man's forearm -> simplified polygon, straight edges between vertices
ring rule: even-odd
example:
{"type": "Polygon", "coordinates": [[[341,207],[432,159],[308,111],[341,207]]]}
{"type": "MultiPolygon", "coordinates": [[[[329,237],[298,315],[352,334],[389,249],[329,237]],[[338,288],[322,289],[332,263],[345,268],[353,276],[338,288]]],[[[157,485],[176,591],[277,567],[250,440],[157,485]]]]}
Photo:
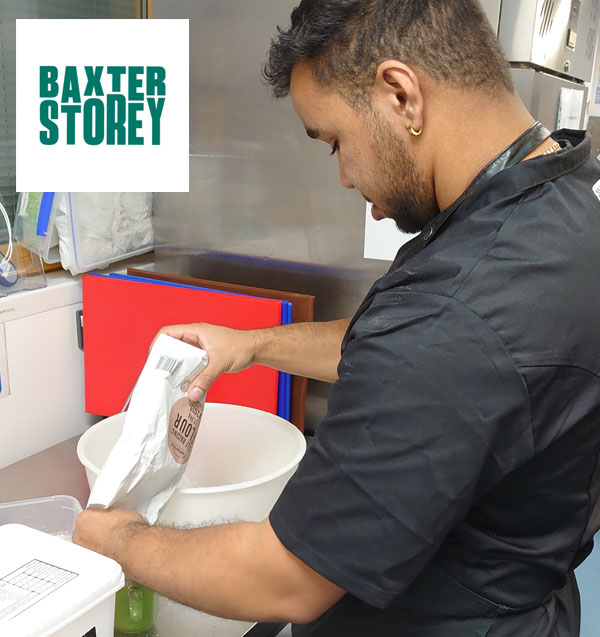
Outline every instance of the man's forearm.
{"type": "Polygon", "coordinates": [[[341,342],[351,319],[342,319],[334,321],[298,323],[256,331],[256,351],[254,363],[266,365],[293,374],[330,382],[337,380],[337,369],[341,355],[341,342]]]}
{"type": "MultiPolygon", "coordinates": [[[[112,557],[122,565],[127,578],[138,582],[172,599],[214,615],[248,621],[282,621],[305,622],[325,611],[331,603],[331,584],[323,581],[321,591],[318,580],[311,594],[312,585],[298,586],[297,577],[304,577],[308,568],[286,551],[284,547],[271,539],[272,533],[265,533],[265,521],[262,525],[255,523],[239,523],[188,530],[132,524],[119,535],[119,540],[113,544],[112,557]]],[[[321,579],[312,573],[310,582],[321,579]]]]}

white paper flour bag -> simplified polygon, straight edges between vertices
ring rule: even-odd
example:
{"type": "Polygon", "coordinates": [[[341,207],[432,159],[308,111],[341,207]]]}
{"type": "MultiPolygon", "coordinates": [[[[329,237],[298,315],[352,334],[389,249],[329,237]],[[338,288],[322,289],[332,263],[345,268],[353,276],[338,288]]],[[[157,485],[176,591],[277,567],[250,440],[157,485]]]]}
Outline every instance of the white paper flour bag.
{"type": "Polygon", "coordinates": [[[150,525],[155,523],[166,506],[185,470],[202,416],[205,401],[191,402],[187,396],[188,384],[208,363],[206,351],[162,334],[155,341],[133,392],[121,435],[98,476],[90,495],[88,506],[114,507],[138,510],[150,525]]]}

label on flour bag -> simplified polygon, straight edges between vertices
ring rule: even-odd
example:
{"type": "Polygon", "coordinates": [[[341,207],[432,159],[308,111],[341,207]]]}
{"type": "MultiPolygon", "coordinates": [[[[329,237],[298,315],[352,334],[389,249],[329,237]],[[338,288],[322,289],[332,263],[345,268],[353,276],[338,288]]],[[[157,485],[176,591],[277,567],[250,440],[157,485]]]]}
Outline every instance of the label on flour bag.
{"type": "Polygon", "coordinates": [[[189,460],[202,415],[203,411],[203,403],[197,402],[191,402],[187,397],[179,399],[175,402],[171,410],[169,422],[168,444],[169,450],[174,460],[179,464],[185,464],[189,460]]]}

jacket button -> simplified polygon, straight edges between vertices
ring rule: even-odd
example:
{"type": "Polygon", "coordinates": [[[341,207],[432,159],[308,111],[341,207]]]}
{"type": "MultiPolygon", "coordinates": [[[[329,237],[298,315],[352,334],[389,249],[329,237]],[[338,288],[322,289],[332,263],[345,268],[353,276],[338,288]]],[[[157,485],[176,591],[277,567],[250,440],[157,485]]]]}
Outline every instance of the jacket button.
{"type": "Polygon", "coordinates": [[[422,237],[424,241],[427,241],[432,237],[433,233],[433,229],[434,228],[430,227],[423,233],[422,237]]]}

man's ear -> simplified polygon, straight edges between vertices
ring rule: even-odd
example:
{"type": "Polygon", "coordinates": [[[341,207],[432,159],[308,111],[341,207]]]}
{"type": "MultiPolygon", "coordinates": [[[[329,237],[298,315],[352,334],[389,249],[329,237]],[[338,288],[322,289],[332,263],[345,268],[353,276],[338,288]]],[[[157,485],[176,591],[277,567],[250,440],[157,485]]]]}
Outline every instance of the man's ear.
{"type": "Polygon", "coordinates": [[[421,131],[424,126],[424,100],[418,77],[410,66],[396,60],[386,60],[378,67],[372,93],[372,99],[374,104],[393,121],[397,122],[398,126],[408,131],[411,126],[414,131],[421,131]]]}

